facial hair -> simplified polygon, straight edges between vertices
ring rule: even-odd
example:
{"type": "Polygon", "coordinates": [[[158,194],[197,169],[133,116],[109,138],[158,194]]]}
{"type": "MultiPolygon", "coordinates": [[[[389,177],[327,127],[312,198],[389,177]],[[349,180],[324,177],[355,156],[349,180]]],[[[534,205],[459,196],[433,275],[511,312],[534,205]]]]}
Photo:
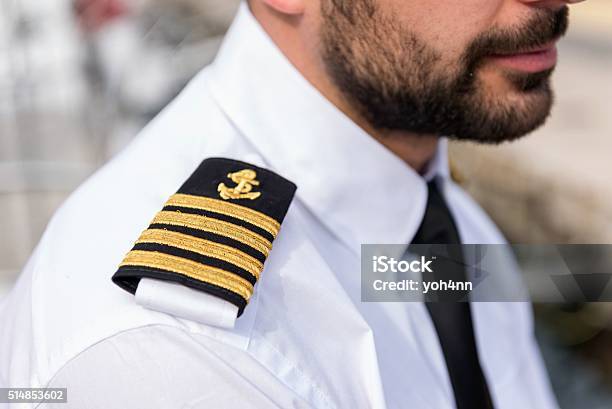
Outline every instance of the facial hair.
{"type": "Polygon", "coordinates": [[[550,113],[553,101],[550,79],[553,69],[538,73],[502,72],[517,98],[509,98],[507,92],[497,93],[490,90],[478,75],[488,56],[518,53],[541,46],[561,37],[568,28],[568,7],[556,11],[541,9],[533,12],[532,17],[519,26],[505,29],[493,28],[477,36],[467,47],[461,58],[453,63],[445,60],[443,53],[427,43],[414,32],[404,27],[397,17],[389,13],[385,14],[372,0],[353,0],[350,8],[339,7],[338,0],[322,0],[323,22],[321,32],[322,55],[328,74],[347,100],[373,128],[388,131],[403,131],[419,135],[434,135],[486,143],[498,143],[513,140],[529,133],[544,124],[550,113]]]}

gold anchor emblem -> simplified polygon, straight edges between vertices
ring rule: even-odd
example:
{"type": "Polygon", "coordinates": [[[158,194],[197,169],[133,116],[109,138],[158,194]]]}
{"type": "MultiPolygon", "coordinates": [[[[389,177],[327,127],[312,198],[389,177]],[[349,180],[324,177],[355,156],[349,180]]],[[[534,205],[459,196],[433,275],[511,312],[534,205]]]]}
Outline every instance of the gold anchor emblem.
{"type": "Polygon", "coordinates": [[[253,186],[259,186],[260,182],[256,180],[257,176],[256,172],[250,169],[246,169],[238,172],[228,174],[228,176],[237,186],[230,188],[223,183],[218,184],[218,190],[222,199],[227,200],[246,199],[255,200],[261,196],[261,192],[252,192],[253,186]]]}

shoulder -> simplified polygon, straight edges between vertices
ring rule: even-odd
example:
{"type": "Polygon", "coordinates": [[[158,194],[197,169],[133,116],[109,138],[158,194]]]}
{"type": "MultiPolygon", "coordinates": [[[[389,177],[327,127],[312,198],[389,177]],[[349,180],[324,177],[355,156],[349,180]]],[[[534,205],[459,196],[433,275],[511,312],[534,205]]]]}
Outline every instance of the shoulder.
{"type": "Polygon", "coordinates": [[[185,327],[182,323],[166,315],[144,310],[134,305],[131,295],[118,289],[110,279],[123,257],[165,202],[181,185],[206,157],[219,156],[245,158],[254,153],[209,96],[206,86],[207,77],[205,71],[189,85],[126,149],[83,184],[63,205],[53,217],[36,250],[14,289],[0,306],[0,378],[19,386],[40,386],[45,384],[59,368],[86,348],[119,332],[141,326],[158,324],[185,327]]]}

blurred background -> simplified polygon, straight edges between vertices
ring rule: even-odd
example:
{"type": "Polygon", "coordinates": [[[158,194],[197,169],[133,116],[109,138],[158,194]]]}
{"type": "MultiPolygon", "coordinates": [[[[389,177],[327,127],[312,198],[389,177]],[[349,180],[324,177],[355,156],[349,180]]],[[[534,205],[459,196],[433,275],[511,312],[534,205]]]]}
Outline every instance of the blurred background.
{"type": "MultiPolygon", "coordinates": [[[[181,90],[191,77],[212,60],[239,1],[233,0],[0,0],[0,298],[9,291],[53,213],[71,191],[122,147],[181,90]]],[[[612,26],[612,0],[590,0],[573,8],[571,32],[561,45],[561,59],[555,78],[557,103],[548,125],[528,138],[500,147],[483,147],[470,144],[452,144],[451,159],[461,183],[493,217],[512,243],[612,243],[612,26]]],[[[535,305],[537,334],[562,409],[612,408],[612,303],[558,305],[535,305]]]]}

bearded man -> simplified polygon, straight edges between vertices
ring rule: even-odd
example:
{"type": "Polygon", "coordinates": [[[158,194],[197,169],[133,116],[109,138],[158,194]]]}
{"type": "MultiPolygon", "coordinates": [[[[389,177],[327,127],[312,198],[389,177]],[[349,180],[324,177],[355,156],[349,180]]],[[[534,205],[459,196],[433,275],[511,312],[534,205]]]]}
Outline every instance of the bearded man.
{"type": "MultiPolygon", "coordinates": [[[[361,245],[370,243],[424,244],[505,243],[497,228],[449,176],[447,138],[493,144],[515,140],[544,124],[553,101],[550,79],[557,60],[556,43],[568,29],[568,0],[252,0],[243,3],[215,62],[196,77],[181,95],[121,154],[83,185],[56,214],[10,296],[0,305],[0,384],[7,387],[67,387],[68,408],[461,408],[552,408],[557,407],[534,339],[528,302],[474,302],[470,300],[380,303],[362,302],[360,288],[361,245]]],[[[465,277],[464,268],[453,268],[454,277],[465,277]]]]}

